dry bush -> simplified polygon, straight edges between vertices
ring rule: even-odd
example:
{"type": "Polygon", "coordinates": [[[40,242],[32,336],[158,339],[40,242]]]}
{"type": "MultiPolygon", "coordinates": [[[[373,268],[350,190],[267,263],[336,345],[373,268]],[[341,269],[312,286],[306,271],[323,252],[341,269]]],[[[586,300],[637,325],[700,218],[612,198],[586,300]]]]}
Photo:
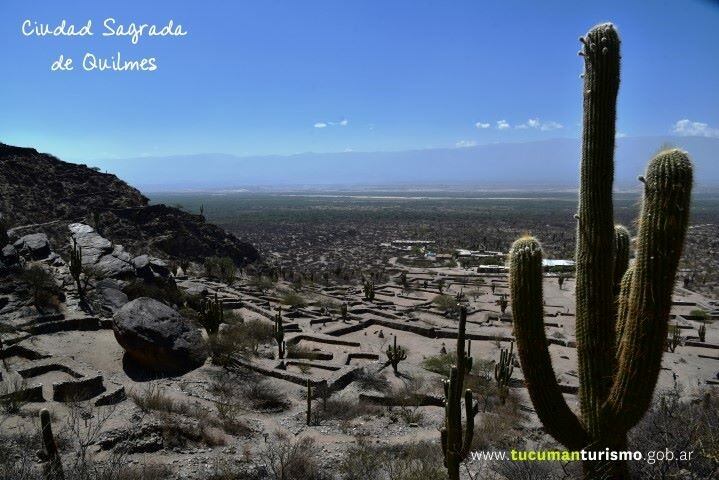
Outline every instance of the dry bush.
{"type": "Polygon", "coordinates": [[[314,422],[318,423],[322,421],[337,420],[346,422],[366,415],[373,415],[378,413],[380,409],[375,406],[361,402],[337,398],[327,398],[320,402],[317,406],[313,405],[312,413],[314,422]]]}
{"type": "Polygon", "coordinates": [[[181,448],[187,446],[188,442],[199,443],[212,447],[217,446],[222,446],[226,444],[224,436],[219,432],[215,428],[210,422],[198,421],[200,422],[188,421],[180,416],[164,413],[159,414],[163,442],[163,446],[171,448],[181,448]]]}
{"type": "Polygon", "coordinates": [[[368,369],[366,368],[359,371],[354,381],[364,390],[372,390],[383,393],[388,393],[391,389],[391,385],[385,376],[373,369],[368,369]]]}
{"type": "Polygon", "coordinates": [[[657,394],[654,404],[639,424],[629,434],[629,449],[643,452],[646,458],[648,452],[671,451],[676,457],[672,460],[657,461],[652,464],[645,462],[630,462],[630,469],[636,478],[676,478],[697,479],[714,478],[719,472],[719,390],[715,388],[707,388],[688,400],[682,400],[682,387],[675,383],[673,388],[657,394]],[[681,459],[680,452],[694,451],[691,460],[681,459]]]}
{"type": "Polygon", "coordinates": [[[28,403],[23,391],[27,386],[27,381],[19,375],[11,373],[6,373],[3,381],[0,381],[0,409],[7,415],[19,414],[22,407],[28,403]]]}
{"type": "Polygon", "coordinates": [[[238,404],[234,402],[232,398],[227,398],[223,400],[225,401],[215,402],[215,406],[217,410],[219,425],[225,433],[237,436],[244,436],[249,435],[252,431],[250,427],[240,419],[240,415],[243,409],[238,404]]]}
{"type": "Polygon", "coordinates": [[[339,464],[339,472],[343,480],[371,480],[380,479],[403,480],[445,480],[447,475],[443,465],[441,450],[438,444],[427,442],[419,442],[411,444],[394,446],[378,445],[371,445],[365,437],[359,437],[356,445],[348,448],[339,464]]]}
{"type": "Polygon", "coordinates": [[[290,408],[290,403],[284,394],[276,387],[266,380],[261,380],[249,383],[245,385],[242,391],[243,396],[250,402],[253,409],[261,411],[282,411],[290,408]]]}
{"type": "Polygon", "coordinates": [[[128,395],[139,408],[145,413],[150,413],[154,411],[168,413],[176,413],[188,416],[192,408],[188,403],[178,401],[166,394],[164,388],[155,383],[149,383],[147,387],[141,391],[131,390],[128,395]]]}
{"type": "Polygon", "coordinates": [[[328,474],[324,473],[318,462],[314,440],[309,437],[303,437],[293,441],[285,432],[276,431],[267,441],[258,455],[258,459],[267,469],[267,478],[274,480],[323,480],[331,478],[328,474]]]}
{"type": "Polygon", "coordinates": [[[282,294],[280,299],[281,303],[282,303],[291,307],[303,307],[307,305],[307,301],[302,296],[295,292],[291,291],[287,291],[282,294]]]}
{"type": "Polygon", "coordinates": [[[480,415],[475,419],[475,431],[472,443],[472,450],[483,450],[520,448],[518,441],[524,437],[522,430],[525,419],[520,410],[520,401],[510,388],[505,405],[497,405],[493,412],[480,415]]]}

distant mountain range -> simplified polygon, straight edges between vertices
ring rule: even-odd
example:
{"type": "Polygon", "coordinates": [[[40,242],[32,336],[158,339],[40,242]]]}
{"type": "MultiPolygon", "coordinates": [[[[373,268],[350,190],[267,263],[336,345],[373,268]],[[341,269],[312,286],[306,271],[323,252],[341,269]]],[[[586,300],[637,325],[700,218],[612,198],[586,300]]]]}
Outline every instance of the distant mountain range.
{"type": "MultiPolygon", "coordinates": [[[[570,188],[577,185],[581,141],[577,139],[552,139],[534,142],[489,144],[472,147],[383,152],[306,153],[286,156],[238,156],[223,154],[206,154],[151,157],[96,161],[93,165],[114,174],[144,191],[208,190],[247,188],[253,189],[264,186],[293,187],[328,185],[461,185],[491,188],[570,188]]],[[[626,137],[617,139],[615,185],[619,189],[636,188],[636,177],[642,174],[648,161],[662,146],[667,144],[687,150],[696,164],[696,185],[710,187],[719,186],[719,138],[691,137],[626,137]]]]}

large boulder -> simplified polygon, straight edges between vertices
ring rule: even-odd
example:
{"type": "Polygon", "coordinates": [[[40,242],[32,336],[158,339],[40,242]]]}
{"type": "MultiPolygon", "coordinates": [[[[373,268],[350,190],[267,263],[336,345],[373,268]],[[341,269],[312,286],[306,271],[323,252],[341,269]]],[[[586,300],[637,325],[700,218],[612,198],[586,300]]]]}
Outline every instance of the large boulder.
{"type": "Polygon", "coordinates": [[[99,261],[101,257],[111,253],[113,249],[112,243],[107,239],[98,234],[92,226],[80,223],[69,224],[68,229],[71,231],[72,237],[70,244],[74,239],[78,246],[82,248],[82,261],[83,265],[93,265],[99,261]]]}
{"type": "Polygon", "coordinates": [[[46,234],[42,233],[36,233],[23,236],[16,241],[13,246],[21,256],[33,260],[39,260],[47,258],[50,255],[51,249],[50,243],[46,234]]]}
{"type": "Polygon", "coordinates": [[[208,355],[208,348],[201,334],[191,323],[170,307],[154,299],[141,297],[126,304],[116,312],[113,318],[113,328],[116,339],[132,359],[146,368],[156,371],[168,373],[188,371],[203,365],[208,355]]]}

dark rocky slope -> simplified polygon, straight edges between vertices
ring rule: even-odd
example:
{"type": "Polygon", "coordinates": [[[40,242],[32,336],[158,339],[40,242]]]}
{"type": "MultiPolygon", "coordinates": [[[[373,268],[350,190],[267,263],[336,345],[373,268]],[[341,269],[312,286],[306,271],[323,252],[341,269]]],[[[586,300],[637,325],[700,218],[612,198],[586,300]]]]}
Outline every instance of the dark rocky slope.
{"type": "Polygon", "coordinates": [[[68,247],[68,225],[75,222],[94,223],[99,215],[99,230],[103,236],[133,252],[150,253],[165,258],[181,258],[201,262],[208,256],[229,256],[239,265],[253,262],[258,259],[258,253],[253,246],[238,239],[217,226],[206,223],[202,216],[190,214],[179,209],[162,205],[149,205],[147,198],[114,175],[102,173],[86,166],[64,162],[50,155],[39,153],[34,149],[10,146],[0,143],[0,211],[12,224],[11,235],[18,237],[38,231],[47,233],[57,250],[62,251],[68,247]]]}

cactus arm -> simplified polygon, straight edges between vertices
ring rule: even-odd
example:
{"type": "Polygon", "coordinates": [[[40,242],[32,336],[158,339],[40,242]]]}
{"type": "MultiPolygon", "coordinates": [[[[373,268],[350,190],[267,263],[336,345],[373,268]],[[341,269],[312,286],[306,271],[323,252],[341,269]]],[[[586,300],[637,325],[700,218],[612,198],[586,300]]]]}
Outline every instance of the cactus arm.
{"type": "Polygon", "coordinates": [[[465,409],[465,414],[466,418],[465,429],[460,456],[462,460],[466,459],[469,454],[473,440],[474,428],[474,420],[475,412],[472,392],[470,389],[466,389],[464,393],[465,409]]]}
{"type": "Polygon", "coordinates": [[[538,416],[544,425],[547,432],[569,449],[580,450],[587,444],[587,435],[581,423],[568,406],[561,392],[552,367],[543,321],[542,268],[542,254],[540,244],[532,237],[523,237],[515,242],[510,251],[510,286],[517,344],[522,370],[527,388],[538,416]]]}
{"type": "Polygon", "coordinates": [[[576,257],[576,333],[578,360],[579,393],[582,416],[590,434],[598,433],[600,407],[606,398],[611,384],[611,375],[607,375],[607,366],[614,363],[614,298],[613,294],[614,238],[614,226],[612,193],[614,169],[616,102],[619,85],[620,55],[620,42],[618,34],[611,23],[594,26],[581,41],[585,45],[580,53],[584,58],[584,114],[576,257]]]}
{"type": "Polygon", "coordinates": [[[621,353],[620,349],[621,341],[623,336],[629,308],[629,301],[634,271],[634,266],[628,268],[623,277],[620,286],[619,293],[617,299],[617,311],[616,334],[616,345],[617,357],[618,359],[621,353]]]}
{"type": "Polygon", "coordinates": [[[674,149],[659,153],[650,163],[647,170],[637,246],[637,257],[635,262],[626,320],[622,337],[616,375],[605,407],[609,416],[607,422],[611,424],[620,424],[627,430],[638,422],[650,404],[660,369],[668,328],[668,322],[675,277],[687,228],[693,175],[693,169],[687,153],[674,149]]]}
{"type": "Polygon", "coordinates": [[[615,297],[619,295],[621,288],[621,283],[629,265],[630,251],[630,235],[626,227],[619,225],[615,225],[615,245],[614,278],[614,293],[615,297]]]}

